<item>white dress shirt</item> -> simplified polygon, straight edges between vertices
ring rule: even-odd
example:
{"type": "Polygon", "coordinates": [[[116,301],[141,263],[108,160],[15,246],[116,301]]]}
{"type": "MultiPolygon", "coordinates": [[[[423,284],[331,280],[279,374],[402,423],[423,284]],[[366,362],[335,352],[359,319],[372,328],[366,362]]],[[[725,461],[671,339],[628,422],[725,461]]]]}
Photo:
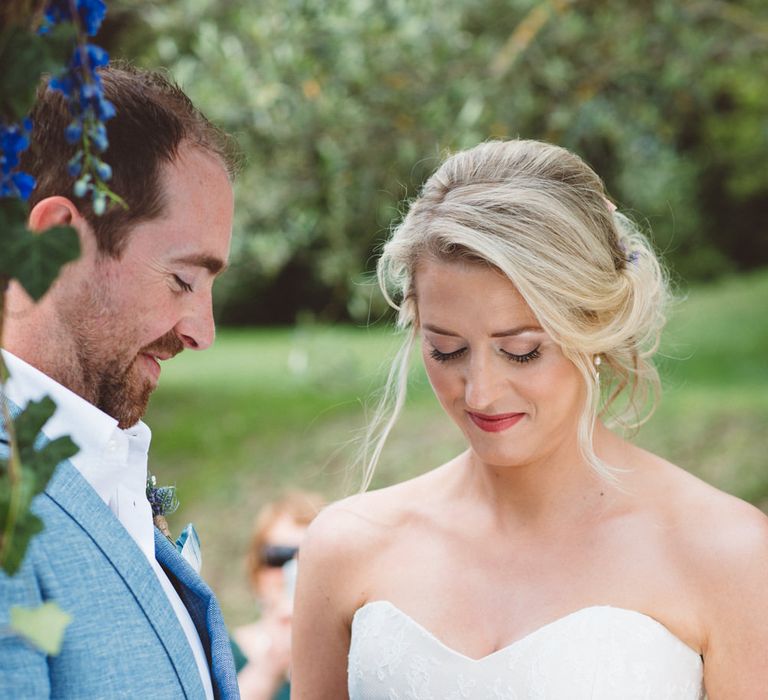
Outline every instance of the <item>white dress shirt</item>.
{"type": "Polygon", "coordinates": [[[69,460],[112,511],[146,557],[157,577],[177,616],[188,640],[198,667],[207,698],[213,700],[213,690],[207,659],[200,639],[190,615],[170,581],[155,557],[154,532],[151,507],[146,497],[147,465],[151,433],[147,425],[140,421],[129,429],[119,429],[117,421],[35,368],[3,349],[3,358],[11,376],[5,386],[5,394],[11,402],[22,408],[31,400],[38,400],[47,394],[57,403],[57,410],[44,426],[43,431],[50,440],[68,434],[81,450],[69,460]]]}

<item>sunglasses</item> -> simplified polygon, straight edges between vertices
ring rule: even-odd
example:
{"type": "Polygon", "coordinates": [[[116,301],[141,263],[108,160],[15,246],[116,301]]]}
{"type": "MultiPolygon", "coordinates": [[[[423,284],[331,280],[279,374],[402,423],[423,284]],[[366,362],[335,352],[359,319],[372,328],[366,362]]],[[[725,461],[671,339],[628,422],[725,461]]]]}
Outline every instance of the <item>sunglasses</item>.
{"type": "Polygon", "coordinates": [[[298,552],[298,546],[266,545],[262,548],[261,555],[261,560],[265,566],[279,568],[295,557],[298,552]]]}

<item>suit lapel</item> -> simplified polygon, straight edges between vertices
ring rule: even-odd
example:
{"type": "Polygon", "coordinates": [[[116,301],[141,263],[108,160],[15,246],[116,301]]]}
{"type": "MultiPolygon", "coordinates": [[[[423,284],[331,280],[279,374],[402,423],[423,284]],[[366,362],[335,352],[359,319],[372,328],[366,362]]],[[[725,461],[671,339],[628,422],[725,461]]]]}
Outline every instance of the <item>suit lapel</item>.
{"type": "MultiPolygon", "coordinates": [[[[108,507],[69,461],[64,461],[58,466],[45,491],[84,531],[108,559],[133,594],[171,659],[186,697],[198,697],[204,694],[194,656],[178,619],[154,572],[139,548],[108,507]]],[[[215,695],[222,700],[234,700],[240,697],[229,639],[218,604],[211,590],[159,531],[155,529],[156,558],[177,588],[199,634],[209,662],[215,695]]],[[[0,455],[8,444],[3,424],[0,419],[0,455]]],[[[12,417],[20,412],[20,408],[0,394],[0,401],[6,401],[12,417]]]]}
{"type": "Polygon", "coordinates": [[[136,599],[165,649],[174,667],[186,697],[200,697],[203,693],[200,678],[192,652],[176,615],[154,572],[147,561],[145,556],[111,511],[70,462],[66,461],[60,464],[46,489],[47,495],[53,500],[77,522],[103,553],[121,577],[136,599]]]}
{"type": "Polygon", "coordinates": [[[204,647],[210,667],[215,694],[217,698],[239,698],[235,667],[228,635],[218,603],[212,591],[188,563],[180,556],[175,546],[155,528],[155,543],[156,557],[174,584],[194,623],[204,647]]]}

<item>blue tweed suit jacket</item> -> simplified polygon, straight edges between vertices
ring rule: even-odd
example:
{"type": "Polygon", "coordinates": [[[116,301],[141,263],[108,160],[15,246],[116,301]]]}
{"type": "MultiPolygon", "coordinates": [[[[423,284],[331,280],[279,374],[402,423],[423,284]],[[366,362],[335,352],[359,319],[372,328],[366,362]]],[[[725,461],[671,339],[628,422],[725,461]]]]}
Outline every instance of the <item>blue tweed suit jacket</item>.
{"type": "MultiPolygon", "coordinates": [[[[32,508],[45,524],[45,530],[33,539],[21,570],[11,578],[0,571],[0,698],[18,700],[52,698],[177,700],[181,698],[198,699],[205,696],[196,663],[180,623],[147,559],[108,507],[69,461],[61,462],[45,492],[36,497],[32,508]],[[9,607],[13,605],[34,606],[53,599],[74,618],[66,631],[60,655],[51,658],[7,631],[9,607]]],[[[216,699],[239,698],[235,668],[221,612],[212,591],[177,552],[174,545],[155,530],[156,556],[190,613],[206,652],[216,699]]],[[[0,425],[0,454],[8,451],[0,425]]]]}

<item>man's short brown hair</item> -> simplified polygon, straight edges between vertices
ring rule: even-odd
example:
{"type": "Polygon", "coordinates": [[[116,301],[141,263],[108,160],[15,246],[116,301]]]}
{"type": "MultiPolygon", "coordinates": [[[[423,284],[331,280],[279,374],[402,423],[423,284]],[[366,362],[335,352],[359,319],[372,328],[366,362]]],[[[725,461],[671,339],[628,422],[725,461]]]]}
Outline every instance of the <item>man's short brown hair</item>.
{"type": "Polygon", "coordinates": [[[22,170],[35,176],[37,184],[29,199],[30,208],[46,197],[60,195],[72,199],[95,233],[100,251],[117,258],[124,247],[130,229],[137,224],[160,216],[164,209],[164,193],[160,177],[162,165],[173,161],[182,145],[189,144],[220,159],[231,178],[239,165],[238,151],[233,139],[209,121],[173,81],[163,73],[139,69],[125,64],[112,64],[99,70],[105,97],[115,105],[116,115],[106,123],[109,147],[101,156],[113,169],[108,186],[125,201],[129,208],[114,204],[101,216],[95,215],[90,195],[76,199],[72,190],[77,177],[68,173],[67,164],[79,147],[66,141],[65,128],[73,120],[62,94],[47,87],[47,80],[41,85],[31,116],[33,122],[32,145],[22,156],[22,170]]]}

